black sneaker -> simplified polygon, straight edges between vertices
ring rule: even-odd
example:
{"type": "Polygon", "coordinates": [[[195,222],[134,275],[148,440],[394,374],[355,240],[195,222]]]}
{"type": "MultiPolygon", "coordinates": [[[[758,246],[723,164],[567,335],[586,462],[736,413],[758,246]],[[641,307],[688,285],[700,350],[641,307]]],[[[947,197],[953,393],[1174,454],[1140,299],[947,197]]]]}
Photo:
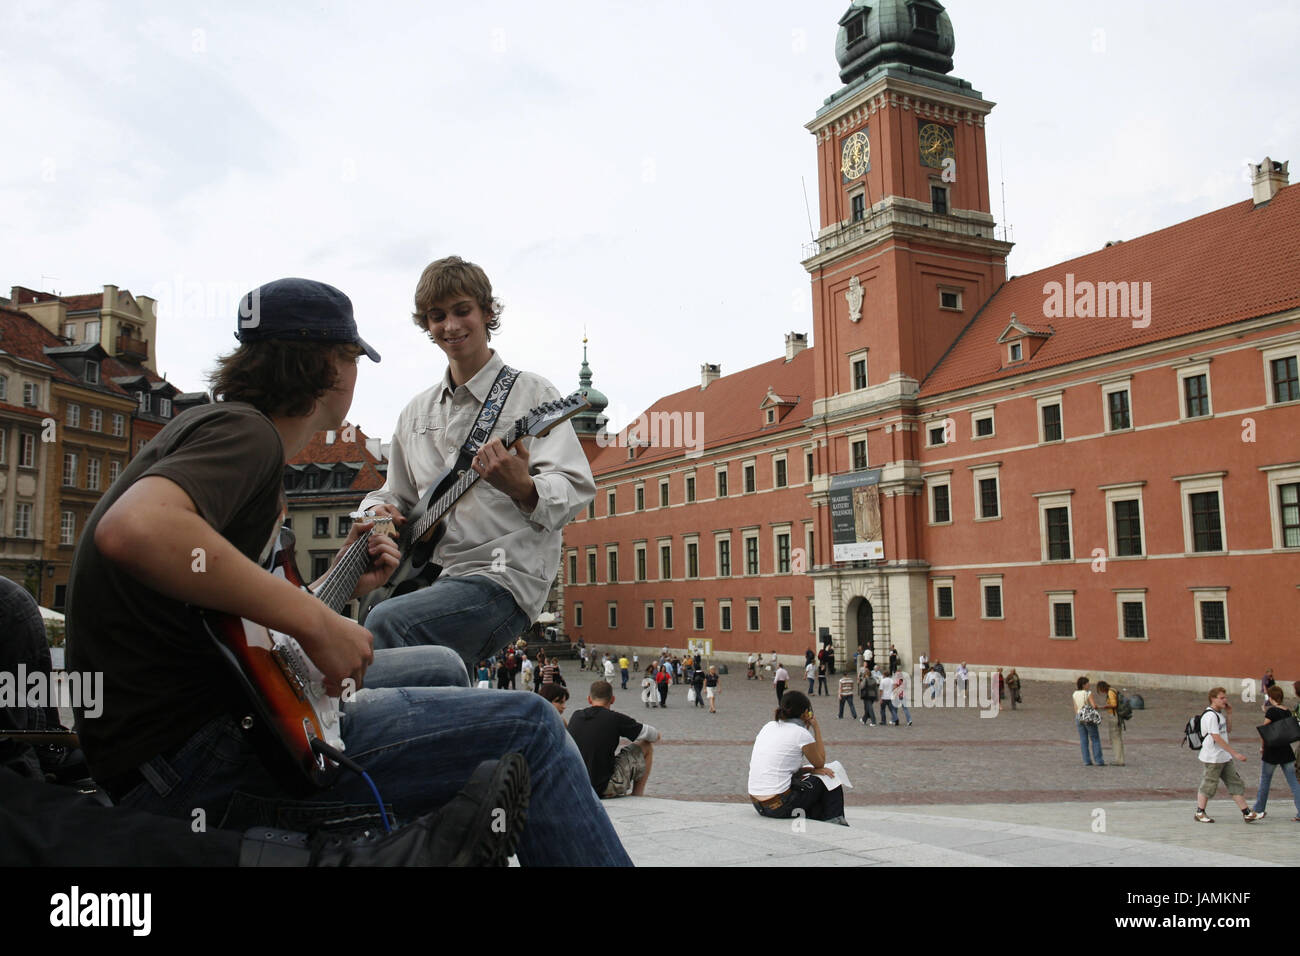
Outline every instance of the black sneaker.
{"type": "Polygon", "coordinates": [[[460,792],[446,806],[381,837],[369,831],[351,836],[323,832],[312,840],[311,866],[503,866],[515,852],[526,822],[530,791],[528,766],[521,754],[513,753],[480,763],[460,792]]]}

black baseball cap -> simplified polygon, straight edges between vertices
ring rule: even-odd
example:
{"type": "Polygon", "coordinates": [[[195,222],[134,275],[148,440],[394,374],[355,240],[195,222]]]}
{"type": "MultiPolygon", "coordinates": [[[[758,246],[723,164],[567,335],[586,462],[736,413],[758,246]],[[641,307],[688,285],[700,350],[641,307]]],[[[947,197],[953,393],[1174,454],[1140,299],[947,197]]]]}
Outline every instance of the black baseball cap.
{"type": "Polygon", "coordinates": [[[376,362],[380,361],[380,354],[359,336],[350,299],[337,288],[321,282],[300,278],[284,278],[263,285],[241,297],[237,319],[236,338],[243,343],[272,339],[348,343],[358,345],[369,358],[376,362]]]}

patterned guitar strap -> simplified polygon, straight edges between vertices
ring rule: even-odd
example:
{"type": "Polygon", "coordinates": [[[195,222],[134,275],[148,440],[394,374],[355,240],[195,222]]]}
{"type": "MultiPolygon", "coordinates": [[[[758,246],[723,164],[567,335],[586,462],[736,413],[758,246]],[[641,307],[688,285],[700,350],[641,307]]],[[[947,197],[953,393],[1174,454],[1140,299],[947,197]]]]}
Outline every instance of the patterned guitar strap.
{"type": "Polygon", "coordinates": [[[477,451],[489,439],[510,392],[520,373],[518,370],[503,364],[483,404],[476,422],[470,431],[457,459],[455,470],[458,474],[468,470],[477,451]]]}

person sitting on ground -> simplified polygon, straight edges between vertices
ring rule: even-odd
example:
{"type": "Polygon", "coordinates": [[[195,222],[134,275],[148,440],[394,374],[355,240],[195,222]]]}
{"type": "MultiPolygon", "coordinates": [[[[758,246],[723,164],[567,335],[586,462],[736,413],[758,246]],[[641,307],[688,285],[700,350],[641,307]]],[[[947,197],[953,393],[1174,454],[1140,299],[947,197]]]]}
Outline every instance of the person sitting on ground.
{"type": "Polygon", "coordinates": [[[571,715],[568,727],[588,770],[591,783],[597,795],[603,799],[625,796],[630,791],[633,796],[643,795],[652,767],[654,742],[661,739],[660,732],[648,724],[639,723],[628,716],[611,710],[615,699],[612,685],[603,679],[592,683],[587,700],[590,706],[571,715]],[[630,742],[620,749],[620,744],[624,739],[630,742]]]}
{"type": "Polygon", "coordinates": [[[759,731],[751,755],[747,790],[757,812],[766,817],[789,818],[799,809],[806,818],[848,825],[844,817],[843,787],[828,789],[822,778],[833,778],[835,773],[825,766],[826,756],[821,732],[807,696],[797,691],[787,691],[774,713],[774,718],[759,731]]]}

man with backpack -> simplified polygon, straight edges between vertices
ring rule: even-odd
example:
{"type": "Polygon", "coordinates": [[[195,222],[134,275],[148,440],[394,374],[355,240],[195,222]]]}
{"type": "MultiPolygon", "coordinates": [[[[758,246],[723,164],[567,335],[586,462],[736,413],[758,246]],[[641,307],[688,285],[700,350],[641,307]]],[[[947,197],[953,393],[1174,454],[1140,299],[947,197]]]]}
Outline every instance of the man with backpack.
{"type": "Polygon", "coordinates": [[[1216,794],[1221,779],[1227,786],[1229,794],[1240,810],[1245,823],[1254,823],[1259,816],[1251,810],[1244,798],[1245,785],[1233,762],[1245,762],[1247,758],[1230,747],[1229,741],[1231,706],[1228,702],[1225,687],[1215,687],[1208,692],[1209,705],[1199,719],[1199,734],[1201,741],[1199,759],[1203,767],[1202,779],[1198,792],[1194,818],[1197,822],[1208,823],[1216,822],[1206,812],[1208,800],[1216,794]]]}
{"type": "MultiPolygon", "coordinates": [[[[1097,687],[1103,696],[1104,705],[1101,709],[1108,733],[1108,741],[1112,751],[1111,766],[1125,766],[1124,735],[1124,722],[1133,712],[1126,699],[1120,697],[1115,689],[1110,687],[1106,681],[1099,681],[1097,687]],[[1126,715],[1120,712],[1126,710],[1126,715]]],[[[1016,680],[1017,686],[1012,690],[1013,700],[1018,691],[1019,681],[1018,676],[1016,680]]]]}

